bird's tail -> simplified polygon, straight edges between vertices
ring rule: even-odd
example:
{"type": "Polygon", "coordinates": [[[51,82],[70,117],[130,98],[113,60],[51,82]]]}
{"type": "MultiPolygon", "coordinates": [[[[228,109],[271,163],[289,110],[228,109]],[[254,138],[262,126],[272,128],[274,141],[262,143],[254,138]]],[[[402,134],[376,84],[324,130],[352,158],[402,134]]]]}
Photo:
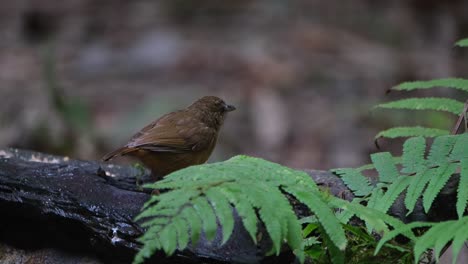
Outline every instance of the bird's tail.
{"type": "Polygon", "coordinates": [[[110,160],[116,156],[121,156],[134,151],[136,149],[126,147],[122,147],[120,148],[109,153],[108,153],[102,157],[102,161],[106,161],[110,160]]]}

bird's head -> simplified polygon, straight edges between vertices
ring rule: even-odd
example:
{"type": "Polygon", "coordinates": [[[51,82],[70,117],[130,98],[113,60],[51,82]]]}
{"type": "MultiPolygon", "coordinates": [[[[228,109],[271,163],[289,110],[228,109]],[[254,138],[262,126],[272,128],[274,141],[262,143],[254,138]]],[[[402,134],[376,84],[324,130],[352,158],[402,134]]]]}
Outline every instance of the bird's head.
{"type": "Polygon", "coordinates": [[[227,112],[235,111],[233,110],[237,109],[232,105],[227,104],[221,99],[215,96],[206,96],[199,99],[187,108],[191,111],[195,111],[199,113],[204,122],[218,128],[222,125],[225,116],[227,112]]]}

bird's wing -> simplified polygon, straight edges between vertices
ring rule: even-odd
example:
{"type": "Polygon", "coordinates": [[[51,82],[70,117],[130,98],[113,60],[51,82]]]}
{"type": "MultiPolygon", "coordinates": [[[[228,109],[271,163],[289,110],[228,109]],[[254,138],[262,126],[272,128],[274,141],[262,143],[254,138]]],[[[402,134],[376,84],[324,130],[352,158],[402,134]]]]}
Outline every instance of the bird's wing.
{"type": "Polygon", "coordinates": [[[163,152],[182,153],[202,149],[208,145],[212,138],[216,137],[216,132],[194,118],[188,117],[183,110],[168,114],[155,121],[144,128],[139,132],[133,136],[129,143],[125,144],[127,148],[143,149],[153,151],[163,152]]]}

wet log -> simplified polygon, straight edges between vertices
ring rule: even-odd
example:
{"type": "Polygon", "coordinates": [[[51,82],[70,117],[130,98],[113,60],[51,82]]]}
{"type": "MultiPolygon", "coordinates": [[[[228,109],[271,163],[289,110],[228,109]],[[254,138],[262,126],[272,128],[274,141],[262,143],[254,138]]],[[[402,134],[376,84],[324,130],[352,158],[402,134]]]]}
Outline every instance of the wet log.
{"type": "MultiPolygon", "coordinates": [[[[120,166],[92,161],[83,161],[17,149],[0,150],[0,209],[2,213],[0,228],[0,242],[26,249],[50,248],[95,256],[103,263],[130,263],[140,246],[136,239],[145,231],[133,219],[139,212],[142,206],[150,197],[149,190],[141,189],[140,185],[149,179],[149,174],[130,166],[120,166]]],[[[196,246],[177,253],[171,258],[166,258],[162,252],[152,257],[160,263],[177,261],[179,263],[233,262],[254,263],[261,261],[274,263],[294,260],[290,252],[279,256],[265,259],[263,255],[271,246],[269,239],[263,239],[257,246],[252,242],[239,217],[235,217],[235,225],[233,234],[227,243],[221,246],[221,234],[220,229],[213,242],[207,242],[203,236],[196,246]]],[[[347,199],[352,199],[351,193],[339,178],[329,172],[310,170],[306,170],[318,184],[330,190],[332,194],[347,199]]],[[[296,203],[295,209],[298,215],[305,216],[307,210],[296,203]]]]}

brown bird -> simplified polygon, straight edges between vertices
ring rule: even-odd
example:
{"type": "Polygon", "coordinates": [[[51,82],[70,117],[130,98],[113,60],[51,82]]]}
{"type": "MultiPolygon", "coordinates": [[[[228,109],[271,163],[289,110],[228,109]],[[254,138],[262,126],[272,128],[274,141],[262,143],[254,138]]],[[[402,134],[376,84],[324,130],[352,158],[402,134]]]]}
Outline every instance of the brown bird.
{"type": "Polygon", "coordinates": [[[211,154],[216,144],[219,131],[224,121],[226,113],[236,109],[234,106],[226,104],[222,99],[214,96],[205,96],[184,109],[169,113],[152,122],[134,135],[126,145],[104,156],[102,160],[107,161],[116,156],[129,155],[137,158],[146,166],[151,169],[152,173],[156,180],[161,178],[174,171],[193,165],[201,164],[206,162],[211,154]]]}

